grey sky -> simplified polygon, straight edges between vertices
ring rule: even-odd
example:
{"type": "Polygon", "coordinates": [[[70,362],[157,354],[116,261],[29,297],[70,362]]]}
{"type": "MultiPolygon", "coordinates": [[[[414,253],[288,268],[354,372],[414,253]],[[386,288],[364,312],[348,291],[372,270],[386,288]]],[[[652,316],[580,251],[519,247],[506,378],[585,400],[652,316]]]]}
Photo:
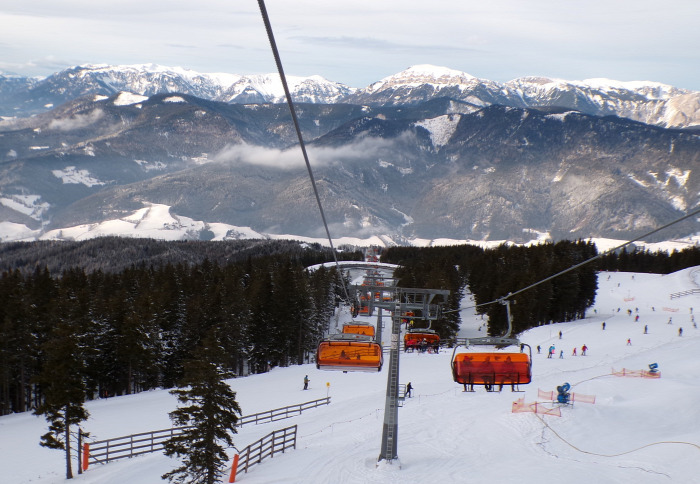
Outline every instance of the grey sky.
{"type": "MultiPolygon", "coordinates": [[[[317,75],[355,87],[362,87],[416,64],[433,64],[463,71],[475,76],[502,82],[522,76],[537,75],[574,80],[602,77],[624,81],[639,80],[657,81],[688,89],[700,90],[700,0],[670,0],[663,2],[644,0],[508,0],[496,1],[454,0],[269,0],[265,1],[286,74],[300,76],[317,75]]],[[[136,64],[151,63],[189,68],[197,71],[254,74],[277,72],[256,0],[208,0],[201,2],[178,0],[3,0],[0,6],[0,71],[28,75],[45,75],[78,64],[136,64]]]]}

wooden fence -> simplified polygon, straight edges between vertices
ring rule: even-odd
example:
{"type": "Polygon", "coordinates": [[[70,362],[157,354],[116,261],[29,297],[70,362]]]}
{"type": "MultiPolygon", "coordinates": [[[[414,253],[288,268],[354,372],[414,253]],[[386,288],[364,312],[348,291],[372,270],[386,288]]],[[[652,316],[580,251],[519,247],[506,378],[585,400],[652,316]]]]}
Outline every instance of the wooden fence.
{"type": "Polygon", "coordinates": [[[683,291],[675,293],[670,294],[670,299],[680,298],[681,297],[700,293],[700,289],[691,289],[689,290],[683,291]]]}
{"type": "Polygon", "coordinates": [[[274,431],[252,444],[241,450],[234,459],[229,482],[235,482],[235,478],[238,470],[242,470],[247,473],[249,468],[256,464],[261,463],[264,459],[268,457],[272,458],[275,453],[284,453],[286,449],[292,448],[296,448],[297,430],[297,425],[274,431]]]}
{"type": "MultiPolygon", "coordinates": [[[[184,426],[146,432],[82,444],[82,454],[79,464],[84,471],[89,465],[94,463],[105,464],[111,461],[159,451],[163,450],[165,442],[192,427],[184,426]]],[[[238,425],[266,423],[288,418],[299,415],[306,410],[320,406],[330,404],[330,396],[321,399],[240,417],[238,425]]]]}

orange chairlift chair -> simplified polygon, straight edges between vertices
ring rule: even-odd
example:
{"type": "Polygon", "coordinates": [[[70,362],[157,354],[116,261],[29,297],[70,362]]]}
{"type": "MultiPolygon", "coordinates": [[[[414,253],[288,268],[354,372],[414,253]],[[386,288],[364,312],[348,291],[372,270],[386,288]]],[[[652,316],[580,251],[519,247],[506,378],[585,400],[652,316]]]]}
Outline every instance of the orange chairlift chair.
{"type": "Polygon", "coordinates": [[[460,346],[455,347],[451,361],[451,368],[454,381],[464,386],[465,391],[473,391],[474,385],[483,385],[487,391],[501,390],[504,385],[511,385],[512,392],[517,390],[519,384],[530,384],[532,376],[531,368],[532,364],[531,347],[515,338],[511,337],[512,323],[508,301],[504,298],[501,303],[507,305],[508,328],[506,335],[494,337],[487,337],[468,339],[466,346],[458,353],[460,346]]]}
{"type": "Polygon", "coordinates": [[[465,386],[465,391],[473,391],[474,385],[483,385],[487,391],[495,391],[497,386],[499,390],[505,385],[510,385],[513,392],[521,384],[529,384],[531,380],[531,352],[523,352],[526,346],[529,350],[529,345],[522,344],[523,351],[517,352],[499,350],[487,351],[469,351],[457,353],[456,347],[451,363],[454,381],[465,386]]]}
{"type": "Polygon", "coordinates": [[[316,354],[316,365],[319,370],[339,370],[344,372],[353,371],[376,372],[381,370],[383,363],[382,347],[373,340],[372,336],[350,333],[340,333],[329,337],[319,343],[316,354]]]}
{"type": "Polygon", "coordinates": [[[344,323],[342,329],[342,333],[349,334],[358,334],[371,336],[374,340],[375,334],[375,328],[372,324],[350,323],[344,323]]]}
{"type": "Polygon", "coordinates": [[[406,350],[411,349],[418,349],[420,346],[422,341],[425,339],[428,348],[434,348],[435,346],[440,344],[440,338],[436,331],[428,328],[422,328],[420,329],[409,329],[404,335],[404,346],[406,350]]]}

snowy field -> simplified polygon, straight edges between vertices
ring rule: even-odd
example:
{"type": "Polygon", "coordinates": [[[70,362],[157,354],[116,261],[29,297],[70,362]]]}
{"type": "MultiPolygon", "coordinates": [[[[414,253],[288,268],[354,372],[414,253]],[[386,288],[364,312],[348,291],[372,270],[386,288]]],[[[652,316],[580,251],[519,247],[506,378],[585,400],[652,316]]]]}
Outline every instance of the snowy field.
{"type": "MultiPolygon", "coordinates": [[[[669,299],[672,293],[700,287],[700,267],[668,275],[600,273],[597,301],[585,320],[539,327],[520,336],[533,348],[533,382],[514,394],[507,386],[501,393],[487,393],[480,386],[475,393],[466,393],[452,381],[450,366],[451,350],[433,354],[401,354],[400,381],[414,385],[414,394],[399,411],[398,462],[377,464],[381,441],[387,373],[347,373],[318,370],[312,365],[273,369],[270,373],[230,380],[245,415],[331,396],[331,405],[309,410],[292,419],[241,428],[233,440],[240,449],[276,429],[298,424],[298,448],[267,460],[236,479],[246,484],[358,483],[538,483],[563,481],[568,484],[615,483],[700,483],[700,331],[692,327],[693,305],[700,318],[700,295],[669,299]],[[561,409],[561,417],[511,412],[514,400],[537,401],[538,389],[549,392],[568,381],[574,393],[596,396],[595,404],[578,403],[561,409]],[[650,363],[659,363],[661,379],[613,377],[612,370],[646,370],[650,363]],[[587,356],[571,356],[574,348],[589,347],[587,356]],[[308,373],[311,382],[309,391],[302,391],[302,379],[308,373]],[[545,348],[556,345],[556,357],[548,360],[545,348]]],[[[64,481],[64,453],[40,447],[38,441],[48,426],[42,417],[22,414],[0,417],[0,483],[52,484],[64,481]]],[[[89,402],[90,419],[83,426],[96,440],[170,427],[167,413],[175,408],[175,400],[166,390],[89,402]]],[[[160,475],[174,468],[178,462],[159,453],[92,467],[74,481],[92,484],[151,484],[161,482],[160,475]]],[[[462,337],[484,335],[478,328],[483,322],[470,309],[463,311],[462,337]]]]}

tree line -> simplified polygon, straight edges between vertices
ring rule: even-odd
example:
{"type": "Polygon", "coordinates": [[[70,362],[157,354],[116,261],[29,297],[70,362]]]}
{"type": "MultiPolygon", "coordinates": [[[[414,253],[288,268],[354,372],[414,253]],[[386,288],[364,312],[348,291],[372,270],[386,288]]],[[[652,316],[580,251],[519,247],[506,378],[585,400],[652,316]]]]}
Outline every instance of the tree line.
{"type": "MultiPolygon", "coordinates": [[[[77,243],[44,242],[0,245],[4,265],[10,259],[15,265],[0,274],[0,414],[37,409],[43,402],[57,362],[70,362],[84,387],[86,398],[126,394],[158,387],[172,388],[182,376],[183,365],[203,338],[211,334],[224,349],[226,369],[234,374],[262,372],[273,366],[308,362],[344,292],[334,268],[307,272],[304,267],[334,259],[328,248],[288,241],[178,242],[107,238],[77,243]],[[68,267],[57,273],[49,267],[68,267]],[[39,254],[46,266],[36,265],[39,254]]],[[[593,243],[564,241],[525,247],[503,245],[489,250],[470,245],[432,248],[394,247],[383,250],[381,261],[400,265],[395,274],[401,287],[447,289],[451,292],[442,318],[432,324],[444,340],[454,337],[459,327],[459,308],[466,291],[472,292],[477,311],[485,316],[491,336],[502,334],[507,326],[505,307],[493,301],[598,255],[593,243]]],[[[693,248],[667,253],[634,249],[617,251],[513,297],[511,308],[516,333],[550,321],[563,322],[583,317],[595,298],[597,270],[667,273],[700,264],[700,249],[693,248]]],[[[338,255],[345,260],[362,260],[362,253],[348,246],[338,255]]]]}
{"type": "Polygon", "coordinates": [[[514,333],[519,333],[533,327],[551,322],[565,322],[585,317],[586,309],[593,304],[597,289],[596,271],[616,271],[658,273],[665,274],[700,265],[700,248],[693,247],[671,252],[661,251],[654,252],[634,247],[611,252],[599,257],[594,243],[582,241],[562,241],[525,247],[504,245],[489,249],[469,245],[425,248],[407,247],[392,247],[382,252],[382,261],[401,265],[395,274],[399,279],[399,286],[450,289],[450,303],[444,318],[433,324],[444,339],[452,337],[459,325],[458,313],[450,311],[458,308],[466,290],[472,292],[477,312],[483,315],[488,323],[488,335],[502,335],[507,327],[506,307],[495,301],[590,259],[597,257],[594,261],[510,298],[514,333]]]}
{"type": "MultiPolygon", "coordinates": [[[[161,266],[133,266],[119,272],[87,271],[77,266],[55,275],[44,267],[27,274],[17,269],[0,274],[0,415],[40,408],[60,382],[81,387],[85,399],[134,393],[158,387],[173,388],[183,375],[183,365],[203,338],[214,338],[225,354],[224,367],[234,374],[263,372],[272,367],[308,362],[329,322],[343,293],[335,268],[310,271],[305,269],[309,264],[332,261],[330,251],[308,248],[259,256],[224,265],[207,260],[195,265],[165,263],[161,266]]],[[[361,257],[361,253],[347,253],[352,257],[361,257]]]]}

